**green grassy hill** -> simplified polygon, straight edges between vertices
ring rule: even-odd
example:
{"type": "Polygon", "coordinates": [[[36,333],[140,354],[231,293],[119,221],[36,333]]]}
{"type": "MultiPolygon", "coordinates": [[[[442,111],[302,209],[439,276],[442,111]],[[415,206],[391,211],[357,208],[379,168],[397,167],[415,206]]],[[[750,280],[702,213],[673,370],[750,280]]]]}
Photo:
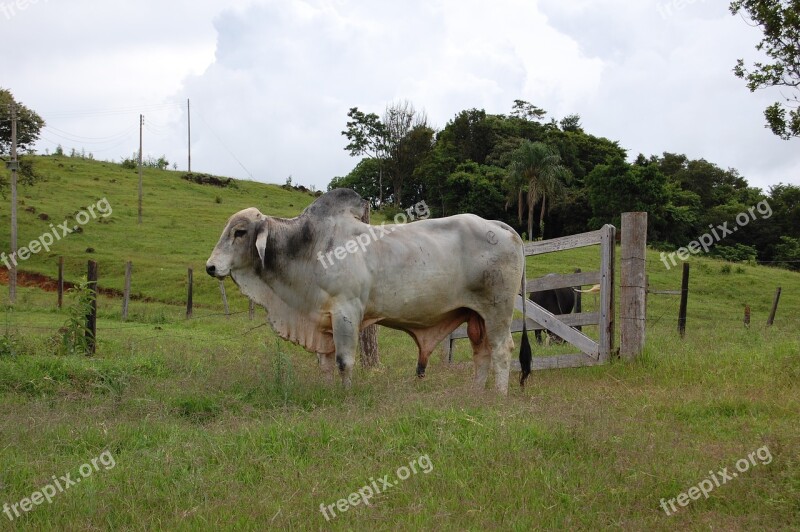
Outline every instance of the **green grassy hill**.
{"type": "MultiPolygon", "coordinates": [[[[229,216],[240,209],[256,206],[266,213],[278,216],[294,216],[315,198],[310,194],[256,182],[236,181],[226,188],[189,182],[181,178],[185,173],[147,168],[143,172],[143,221],[138,225],[138,170],[123,169],[120,164],[65,157],[32,157],[35,171],[41,179],[31,186],[19,186],[19,225],[18,247],[23,246],[68,219],[70,228],[76,226],[75,214],[105,197],[112,210],[112,215],[92,217],[80,233],[72,233],[54,243],[49,252],[41,251],[20,264],[19,269],[56,277],[59,255],[65,258],[65,278],[76,281],[86,274],[86,263],[90,258],[99,262],[100,287],[123,289],[126,260],[133,262],[132,292],[158,301],[171,302],[185,301],[187,268],[191,267],[202,276],[195,276],[195,299],[201,306],[220,301],[217,283],[204,275],[205,264],[229,216]]],[[[10,227],[9,207],[5,201],[0,212],[0,225],[10,227]]],[[[0,250],[9,250],[9,230],[3,230],[0,236],[0,250]]]]}
{"type": "MultiPolygon", "coordinates": [[[[310,195],[247,181],[225,189],[188,183],[175,172],[146,170],[144,224],[137,225],[137,173],[114,164],[55,157],[36,157],[35,170],[44,180],[20,192],[21,246],[105,196],[114,212],[22,263],[21,270],[55,276],[57,256],[64,255],[69,280],[82,277],[88,257],[100,261],[100,286],[121,289],[125,260],[134,262],[133,292],[153,299],[133,301],[130,321],[120,322],[120,297],[100,297],[97,355],[59,355],[69,308],[56,309],[54,293],[35,288],[21,288],[16,306],[4,309],[0,342],[0,529],[163,529],[194,530],[334,529],[673,530],[677,529],[792,530],[800,519],[800,274],[762,266],[734,265],[692,256],[687,335],[681,340],[676,331],[678,297],[650,295],[646,350],[637,362],[535,373],[524,390],[512,386],[506,399],[472,388],[469,342],[459,341],[452,366],[433,358],[424,381],[415,378],[416,348],[409,336],[379,327],[381,368],[367,371],[357,367],[350,392],[321,382],[315,356],[276,338],[260,314],[252,322],[245,313],[247,302],[228,281],[233,316],[223,317],[217,282],[204,274],[203,267],[230,213],[252,205],[271,215],[293,216],[314,199],[310,195]],[[81,467],[106,451],[113,457],[69,489],[9,520],[2,504],[18,504],[65,473],[82,478],[81,467]],[[319,505],[333,505],[384,475],[397,481],[370,500],[326,520],[319,505]],[[679,497],[724,468],[733,473],[742,460],[749,462],[734,477],[667,515],[660,503],[679,497]],[[189,321],[184,317],[186,267],[195,268],[195,298],[202,306],[189,321]],[[776,286],[784,289],[774,327],[764,326],[776,286]],[[745,303],[752,307],[752,327],[741,324],[745,303]],[[400,473],[414,460],[417,473],[400,473]]],[[[599,268],[597,247],[528,258],[528,277],[599,268]]],[[[656,252],[648,252],[647,271],[653,289],[679,289],[681,268],[666,269],[656,252]]],[[[536,356],[575,351],[567,346],[533,347],[536,356]]],[[[586,295],[583,309],[596,307],[593,296],[586,295]]],[[[0,236],[0,250],[9,248],[5,229],[0,236]]],[[[8,228],[8,209],[2,208],[0,222],[8,228]]]]}

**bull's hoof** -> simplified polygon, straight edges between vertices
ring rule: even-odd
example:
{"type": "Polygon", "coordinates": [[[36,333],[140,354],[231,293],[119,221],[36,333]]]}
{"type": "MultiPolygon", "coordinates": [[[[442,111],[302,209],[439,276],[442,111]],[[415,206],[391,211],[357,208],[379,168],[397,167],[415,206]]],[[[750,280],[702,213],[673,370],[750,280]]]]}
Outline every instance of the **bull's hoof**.
{"type": "Polygon", "coordinates": [[[417,370],[416,368],[416,373],[417,377],[421,379],[425,377],[425,373],[426,367],[418,363],[417,370]]]}

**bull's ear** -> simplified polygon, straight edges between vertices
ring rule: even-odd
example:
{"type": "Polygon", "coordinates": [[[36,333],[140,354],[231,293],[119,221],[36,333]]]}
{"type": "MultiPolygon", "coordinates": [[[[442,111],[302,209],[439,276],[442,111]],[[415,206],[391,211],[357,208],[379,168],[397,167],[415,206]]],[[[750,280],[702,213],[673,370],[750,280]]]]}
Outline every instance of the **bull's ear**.
{"type": "Polygon", "coordinates": [[[266,221],[262,222],[257,230],[255,244],[262,266],[264,265],[266,244],[268,234],[268,230],[266,221]]]}

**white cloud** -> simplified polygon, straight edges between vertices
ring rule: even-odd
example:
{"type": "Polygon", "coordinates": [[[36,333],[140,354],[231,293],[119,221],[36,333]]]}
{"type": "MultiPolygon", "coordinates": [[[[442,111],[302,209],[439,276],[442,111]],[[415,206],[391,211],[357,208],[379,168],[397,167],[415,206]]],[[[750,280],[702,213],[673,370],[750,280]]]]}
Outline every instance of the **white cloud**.
{"type": "Polygon", "coordinates": [[[694,158],[704,157],[724,167],[737,167],[754,185],[798,181],[800,166],[795,142],[783,142],[763,128],[762,109],[776,97],[768,92],[752,94],[730,73],[737,57],[753,58],[760,33],[726,11],[725,2],[652,0],[634,4],[620,0],[500,0],[489,3],[476,0],[411,0],[403,3],[348,0],[243,0],[222,4],[210,0],[169,2],[114,0],[100,4],[83,0],[67,3],[40,1],[6,21],[0,12],[0,44],[20,51],[4,58],[4,84],[23,102],[41,112],[51,127],[42,146],[84,146],[101,158],[128,155],[138,146],[138,113],[146,116],[145,152],[185,164],[185,99],[192,98],[193,169],[246,178],[240,162],[258,179],[282,183],[291,173],[294,182],[324,188],[331,177],[348,172],[357,162],[344,152],[345,139],[341,135],[350,106],[381,114],[387,103],[405,98],[426,111],[432,124],[442,128],[459,111],[475,107],[494,113],[508,113],[513,99],[522,98],[544,108],[555,118],[578,112],[587,131],[617,140],[632,153],[682,152],[694,158]]]}

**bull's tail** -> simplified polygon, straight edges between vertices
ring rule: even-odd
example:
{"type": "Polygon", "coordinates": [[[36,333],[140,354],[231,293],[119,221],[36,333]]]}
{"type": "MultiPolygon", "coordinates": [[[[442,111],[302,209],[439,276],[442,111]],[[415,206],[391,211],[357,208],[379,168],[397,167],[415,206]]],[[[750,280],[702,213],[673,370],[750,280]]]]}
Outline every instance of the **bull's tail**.
{"type": "Polygon", "coordinates": [[[527,299],[526,295],[526,260],[523,252],[523,274],[521,282],[521,294],[523,301],[523,327],[519,359],[521,368],[520,381],[520,386],[524,387],[526,380],[531,373],[532,357],[532,352],[527,332],[527,326],[525,300],[527,299]]]}
{"type": "Polygon", "coordinates": [[[597,285],[593,285],[590,289],[585,290],[573,287],[573,291],[577,293],[597,293],[601,291],[601,285],[599,284],[595,284],[597,285]]]}

